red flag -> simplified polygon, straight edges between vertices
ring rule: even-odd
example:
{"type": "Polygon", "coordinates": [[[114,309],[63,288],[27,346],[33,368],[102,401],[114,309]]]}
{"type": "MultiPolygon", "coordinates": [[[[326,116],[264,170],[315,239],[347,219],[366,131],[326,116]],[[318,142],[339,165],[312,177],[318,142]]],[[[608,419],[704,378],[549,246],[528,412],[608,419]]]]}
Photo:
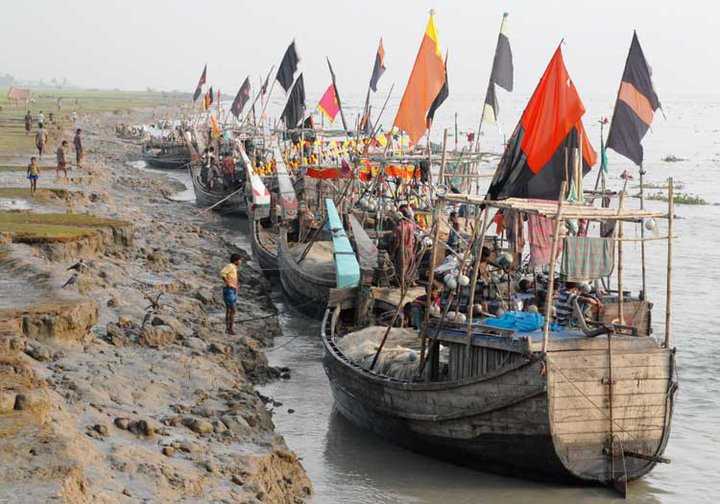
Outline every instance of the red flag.
{"type": "Polygon", "coordinates": [[[548,199],[558,199],[563,180],[569,184],[574,181],[574,175],[566,170],[575,149],[582,151],[582,176],[596,163],[596,154],[589,141],[581,120],[585,111],[584,106],[564,64],[561,48],[558,47],[529,102],[509,142],[488,190],[489,197],[496,200],[514,197],[548,199]],[[582,148],[579,149],[580,140],[582,136],[582,148]]]}
{"type": "Polygon", "coordinates": [[[335,93],[334,87],[335,86],[331,84],[326,91],[320,100],[318,108],[325,116],[330,122],[333,122],[339,111],[339,107],[335,93]]]}

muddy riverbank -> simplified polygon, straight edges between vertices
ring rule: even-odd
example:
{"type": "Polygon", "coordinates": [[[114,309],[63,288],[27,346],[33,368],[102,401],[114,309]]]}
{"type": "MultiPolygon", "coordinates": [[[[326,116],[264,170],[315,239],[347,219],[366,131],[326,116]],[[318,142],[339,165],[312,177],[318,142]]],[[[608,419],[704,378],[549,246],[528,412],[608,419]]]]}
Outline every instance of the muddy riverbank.
{"type": "MultiPolygon", "coordinates": [[[[281,371],[268,365],[263,350],[281,333],[267,280],[258,271],[242,268],[239,312],[250,317],[237,327],[238,336],[225,336],[218,272],[233,251],[248,255],[233,244],[233,238],[213,214],[200,214],[192,204],[172,201],[170,196],[182,187],[157,174],[127,164],[138,156],[139,147],[114,139],[115,114],[84,116],[80,125],[85,131],[87,157],[83,171],[71,170],[69,180],[58,179],[46,168],[38,187],[70,190],[65,198],[30,198],[21,191],[10,192],[8,199],[31,212],[88,214],[113,220],[66,239],[32,239],[16,231],[2,233],[0,335],[0,501],[43,502],[54,499],[69,502],[303,502],[311,493],[311,485],[301,465],[275,430],[263,396],[257,394],[254,385],[278,378],[281,371]],[[66,269],[82,258],[86,266],[69,286],[62,287],[75,273],[66,269]]],[[[3,187],[26,185],[22,170],[1,173],[3,187]]],[[[7,163],[21,165],[31,152],[2,153],[7,163]]],[[[136,112],[122,119],[137,122],[150,120],[149,112],[136,112]]],[[[52,136],[72,140],[69,124],[52,136]]]]}

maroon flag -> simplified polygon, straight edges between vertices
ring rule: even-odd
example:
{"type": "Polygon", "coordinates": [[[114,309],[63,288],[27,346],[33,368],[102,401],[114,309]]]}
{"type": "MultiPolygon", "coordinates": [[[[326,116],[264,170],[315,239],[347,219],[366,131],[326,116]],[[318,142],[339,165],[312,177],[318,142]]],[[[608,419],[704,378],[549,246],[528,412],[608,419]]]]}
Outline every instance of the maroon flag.
{"type": "Polygon", "coordinates": [[[250,86],[249,75],[245,80],[238,92],[232,104],[231,109],[231,113],[237,118],[239,117],[246,103],[250,100],[250,96],[251,88],[250,86]]]}

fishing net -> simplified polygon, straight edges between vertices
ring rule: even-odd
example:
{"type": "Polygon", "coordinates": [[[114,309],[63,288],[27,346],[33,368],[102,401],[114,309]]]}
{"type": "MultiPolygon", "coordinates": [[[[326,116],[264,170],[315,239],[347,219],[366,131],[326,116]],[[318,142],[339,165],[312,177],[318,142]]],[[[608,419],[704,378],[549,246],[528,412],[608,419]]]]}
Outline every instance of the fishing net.
{"type": "MultiPolygon", "coordinates": [[[[418,372],[420,340],[417,330],[406,328],[391,328],[382,351],[373,370],[384,375],[399,379],[409,380],[418,372]]],[[[350,361],[366,369],[370,368],[387,328],[380,326],[372,326],[347,334],[337,342],[337,346],[350,361]]]]}

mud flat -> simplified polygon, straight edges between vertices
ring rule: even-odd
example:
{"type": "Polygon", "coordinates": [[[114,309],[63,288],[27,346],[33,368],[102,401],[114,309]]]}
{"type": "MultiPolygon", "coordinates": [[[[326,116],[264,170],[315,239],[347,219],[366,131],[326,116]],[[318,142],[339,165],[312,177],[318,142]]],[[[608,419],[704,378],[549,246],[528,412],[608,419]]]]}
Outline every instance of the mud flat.
{"type": "MultiPolygon", "coordinates": [[[[83,171],[71,170],[69,180],[59,179],[47,168],[38,185],[45,191],[30,199],[21,169],[0,172],[5,199],[16,202],[13,211],[0,212],[0,493],[0,502],[304,502],[313,490],[302,466],[275,430],[265,399],[253,386],[277,378],[280,371],[269,366],[263,351],[280,331],[266,278],[248,266],[241,270],[237,336],[225,336],[218,272],[236,249],[213,215],[201,214],[191,204],[171,201],[170,195],[181,188],[162,177],[127,164],[138,157],[138,147],[114,139],[114,124],[120,120],[142,122],[163,111],[84,114],[77,126],[61,122],[54,126],[51,142],[72,137],[71,127],[84,128],[87,157],[83,171]],[[85,265],[71,284],[63,287],[76,271],[66,269],[81,259],[85,265]]],[[[32,152],[21,146],[7,158],[28,159],[32,152]]],[[[0,130],[23,126],[2,123],[0,130]]]]}

